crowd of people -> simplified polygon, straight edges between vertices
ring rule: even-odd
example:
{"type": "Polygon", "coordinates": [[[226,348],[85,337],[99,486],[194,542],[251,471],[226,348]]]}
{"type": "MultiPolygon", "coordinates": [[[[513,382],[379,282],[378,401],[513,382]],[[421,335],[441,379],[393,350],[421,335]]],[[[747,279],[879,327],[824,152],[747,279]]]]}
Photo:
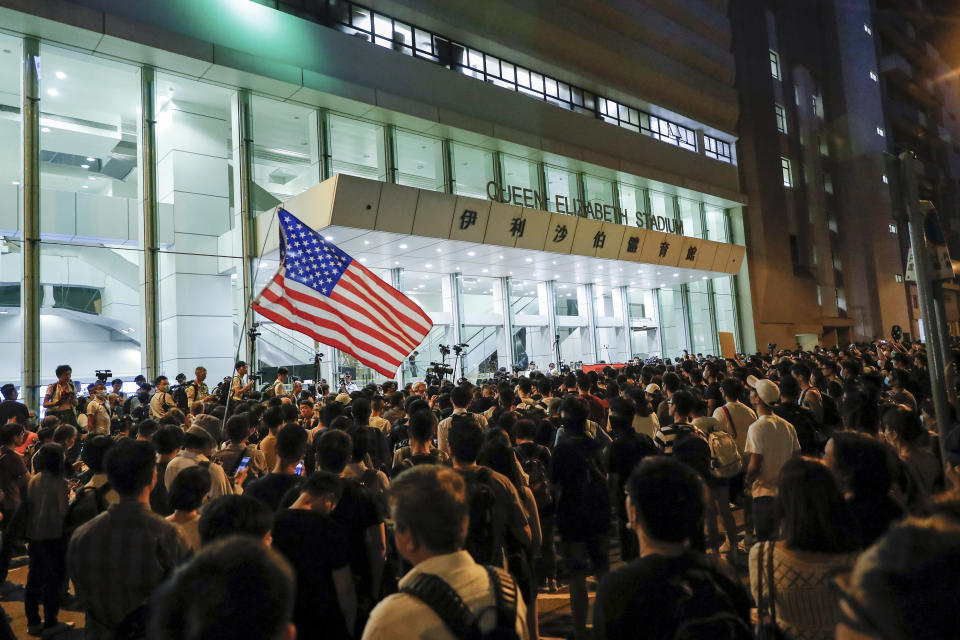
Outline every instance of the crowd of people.
{"type": "Polygon", "coordinates": [[[539,638],[538,596],[569,593],[573,638],[631,638],[956,638],[950,607],[960,598],[960,428],[955,428],[960,378],[956,363],[948,367],[949,424],[937,429],[924,344],[878,342],[845,348],[781,351],[733,359],[694,356],[605,367],[599,371],[534,370],[473,383],[436,380],[359,386],[345,377],[336,388],[298,383],[281,367],[274,383],[256,389],[244,362],[212,390],[201,366],[192,378],[137,380],[138,392],[126,397],[121,380],[97,381],[79,397],[68,364],[59,367],[42,400],[43,420],[19,401],[16,386],[3,385],[0,407],[0,512],[3,531],[0,582],[5,581],[14,553],[30,555],[24,598],[29,634],[48,638],[72,627],[57,618],[61,606],[82,608],[86,638],[280,639],[539,638]]]}

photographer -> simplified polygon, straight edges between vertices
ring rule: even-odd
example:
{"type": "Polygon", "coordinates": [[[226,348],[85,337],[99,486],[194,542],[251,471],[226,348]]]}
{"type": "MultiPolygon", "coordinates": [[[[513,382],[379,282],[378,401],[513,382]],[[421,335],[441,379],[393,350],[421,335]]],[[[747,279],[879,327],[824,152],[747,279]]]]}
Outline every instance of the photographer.
{"type": "Polygon", "coordinates": [[[245,385],[243,382],[243,378],[248,372],[247,364],[243,360],[236,362],[235,369],[236,373],[233,378],[230,385],[230,403],[242,401],[250,391],[254,384],[252,377],[245,385]]]}
{"type": "Polygon", "coordinates": [[[48,386],[42,405],[46,410],[46,415],[53,415],[60,419],[61,423],[77,426],[76,415],[76,408],[78,404],[77,396],[71,379],[72,369],[68,364],[57,366],[56,371],[57,382],[48,386]]]}
{"type": "Polygon", "coordinates": [[[339,382],[340,387],[339,388],[340,392],[349,394],[359,390],[359,388],[351,379],[351,374],[348,372],[344,372],[341,376],[339,382]]]}

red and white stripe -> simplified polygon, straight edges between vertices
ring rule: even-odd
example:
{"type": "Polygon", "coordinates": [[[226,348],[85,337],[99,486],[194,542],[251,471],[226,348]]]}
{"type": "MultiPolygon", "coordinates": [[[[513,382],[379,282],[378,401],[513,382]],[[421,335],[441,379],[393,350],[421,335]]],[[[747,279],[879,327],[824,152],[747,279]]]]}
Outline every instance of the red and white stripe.
{"type": "Polygon", "coordinates": [[[383,281],[361,264],[352,260],[328,298],[305,285],[286,278],[283,266],[258,296],[252,306],[258,313],[282,326],[305,334],[320,342],[345,351],[364,364],[388,377],[393,377],[402,360],[422,341],[432,327],[431,319],[410,299],[383,281]]]}

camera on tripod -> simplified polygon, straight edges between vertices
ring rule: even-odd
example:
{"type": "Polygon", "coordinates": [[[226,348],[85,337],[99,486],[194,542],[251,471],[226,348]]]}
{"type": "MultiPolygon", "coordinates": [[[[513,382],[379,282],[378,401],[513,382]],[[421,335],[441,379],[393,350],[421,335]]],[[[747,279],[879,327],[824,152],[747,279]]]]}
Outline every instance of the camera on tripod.
{"type": "Polygon", "coordinates": [[[427,375],[434,375],[442,379],[444,376],[453,374],[453,367],[444,363],[430,362],[427,371],[427,375]]]}
{"type": "Polygon", "coordinates": [[[461,343],[453,346],[453,350],[456,356],[461,356],[465,348],[470,346],[466,343],[461,343]]]}
{"type": "Polygon", "coordinates": [[[95,376],[99,383],[106,384],[108,379],[112,376],[112,371],[108,369],[104,370],[95,370],[95,376]]]}

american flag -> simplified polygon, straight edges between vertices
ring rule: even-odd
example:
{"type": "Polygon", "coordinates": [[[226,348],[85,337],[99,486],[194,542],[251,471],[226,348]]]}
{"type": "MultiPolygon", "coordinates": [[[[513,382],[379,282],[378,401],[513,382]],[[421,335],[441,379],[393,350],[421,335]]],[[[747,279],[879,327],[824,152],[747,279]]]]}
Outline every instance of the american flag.
{"type": "Polygon", "coordinates": [[[355,357],[358,361],[392,379],[402,360],[428,335],[432,325],[430,318],[417,304],[383,281],[364,266],[284,209],[279,208],[280,236],[280,267],[270,283],[259,293],[252,306],[260,314],[282,326],[306,334],[321,343],[335,347],[355,357]]]}

